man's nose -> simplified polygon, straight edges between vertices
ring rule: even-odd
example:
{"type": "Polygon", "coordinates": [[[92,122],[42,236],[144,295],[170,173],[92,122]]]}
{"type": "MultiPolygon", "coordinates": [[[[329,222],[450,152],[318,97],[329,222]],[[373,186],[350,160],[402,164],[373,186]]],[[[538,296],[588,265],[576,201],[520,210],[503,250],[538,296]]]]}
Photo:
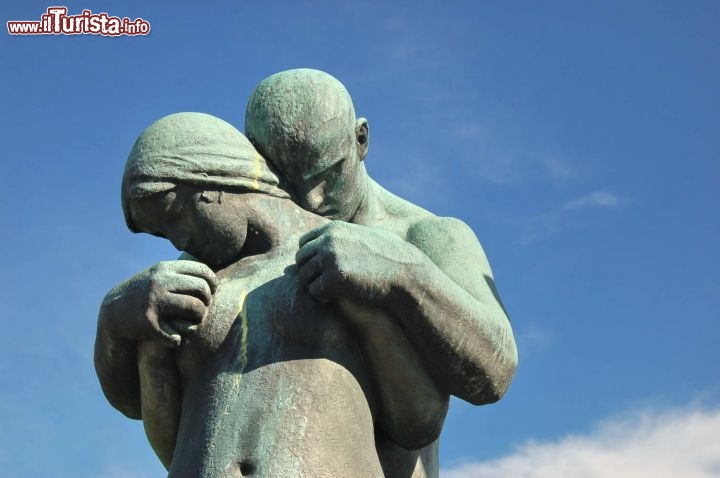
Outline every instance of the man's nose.
{"type": "Polygon", "coordinates": [[[325,187],[325,183],[321,182],[311,189],[307,191],[304,197],[305,206],[307,210],[314,212],[323,204],[325,197],[324,191],[325,187]]]}

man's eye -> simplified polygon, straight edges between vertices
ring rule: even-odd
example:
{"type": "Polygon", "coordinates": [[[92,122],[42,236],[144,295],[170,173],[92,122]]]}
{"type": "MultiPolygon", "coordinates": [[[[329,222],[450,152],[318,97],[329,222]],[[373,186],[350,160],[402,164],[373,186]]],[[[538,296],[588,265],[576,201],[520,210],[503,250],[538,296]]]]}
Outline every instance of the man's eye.
{"type": "Polygon", "coordinates": [[[332,166],[331,169],[335,172],[341,171],[344,163],[346,160],[346,158],[342,158],[344,159],[341,159],[332,166]]]}

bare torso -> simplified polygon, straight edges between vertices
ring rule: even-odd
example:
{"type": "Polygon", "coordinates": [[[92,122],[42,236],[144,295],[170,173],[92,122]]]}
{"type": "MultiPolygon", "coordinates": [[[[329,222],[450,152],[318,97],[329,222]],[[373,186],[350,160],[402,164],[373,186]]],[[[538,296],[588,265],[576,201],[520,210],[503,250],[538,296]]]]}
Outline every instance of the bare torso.
{"type": "Polygon", "coordinates": [[[246,259],[218,274],[221,281],[205,322],[183,343],[176,357],[183,381],[183,402],[180,426],[170,477],[222,477],[247,476],[364,477],[383,476],[374,442],[372,391],[359,346],[344,325],[334,317],[332,310],[320,305],[300,287],[294,264],[294,249],[285,247],[270,255],[246,259]]]}
{"type": "MultiPolygon", "coordinates": [[[[368,374],[357,341],[330,309],[319,305],[299,284],[294,263],[295,247],[287,246],[271,256],[245,259],[219,274],[221,283],[205,321],[195,334],[188,337],[176,356],[183,383],[181,420],[169,477],[260,476],[357,477],[430,478],[438,476],[438,440],[420,450],[408,451],[390,441],[374,423],[374,407],[368,374]]],[[[373,183],[373,193],[381,206],[377,214],[360,224],[382,229],[408,241],[419,224],[440,219],[429,212],[395,196],[373,183]]],[[[296,244],[297,240],[288,240],[284,244],[296,244]]]]}

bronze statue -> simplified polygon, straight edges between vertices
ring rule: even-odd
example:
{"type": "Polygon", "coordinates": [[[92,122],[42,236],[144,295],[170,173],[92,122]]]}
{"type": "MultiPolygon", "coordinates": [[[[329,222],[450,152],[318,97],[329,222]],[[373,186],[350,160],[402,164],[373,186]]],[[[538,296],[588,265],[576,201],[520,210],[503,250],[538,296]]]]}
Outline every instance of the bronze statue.
{"type": "Polygon", "coordinates": [[[128,161],[123,182],[123,207],[130,229],[165,237],[188,255],[145,270],[109,292],[101,308],[96,345],[96,366],[105,394],[114,406],[130,417],[143,419],[151,443],[172,476],[371,476],[408,477],[438,476],[438,440],[451,394],[475,404],[493,403],[505,393],[518,360],[510,326],[497,294],[486,258],[471,229],[456,219],[440,218],[389,193],[368,177],[363,164],[369,143],[367,120],[357,119],[346,88],[328,74],[313,70],[292,70],[268,77],[254,91],[246,113],[246,133],[258,151],[233,127],[212,116],[193,113],[171,115],[150,126],[137,141],[128,161]]]}

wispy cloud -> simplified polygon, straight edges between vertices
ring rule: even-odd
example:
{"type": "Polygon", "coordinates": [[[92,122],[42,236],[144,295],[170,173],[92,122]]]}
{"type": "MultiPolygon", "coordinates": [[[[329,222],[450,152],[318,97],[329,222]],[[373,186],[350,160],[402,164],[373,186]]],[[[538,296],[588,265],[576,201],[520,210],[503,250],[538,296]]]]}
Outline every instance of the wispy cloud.
{"type": "Polygon", "coordinates": [[[580,196],[571,199],[554,208],[544,212],[533,219],[527,221],[526,229],[520,241],[524,244],[528,244],[533,242],[538,239],[550,236],[557,232],[564,224],[571,220],[570,217],[581,211],[592,208],[601,209],[619,209],[624,205],[624,201],[616,193],[605,191],[597,191],[580,196]]]}
{"type": "Polygon", "coordinates": [[[711,478],[720,476],[720,408],[708,409],[673,410],[661,412],[646,412],[601,423],[591,432],[583,435],[570,435],[556,441],[539,442],[531,441],[522,445],[513,453],[502,458],[481,462],[470,462],[442,471],[442,478],[556,478],[639,478],[643,477],[662,478],[711,478]]]}
{"type": "Polygon", "coordinates": [[[546,350],[552,346],[555,340],[555,333],[550,329],[541,325],[533,324],[517,328],[515,333],[516,341],[518,345],[518,349],[522,350],[523,360],[527,357],[546,350]]]}
{"type": "Polygon", "coordinates": [[[619,207],[620,203],[619,198],[614,193],[608,192],[595,192],[574,199],[565,203],[561,209],[567,211],[574,211],[589,207],[614,208],[619,207]]]}

